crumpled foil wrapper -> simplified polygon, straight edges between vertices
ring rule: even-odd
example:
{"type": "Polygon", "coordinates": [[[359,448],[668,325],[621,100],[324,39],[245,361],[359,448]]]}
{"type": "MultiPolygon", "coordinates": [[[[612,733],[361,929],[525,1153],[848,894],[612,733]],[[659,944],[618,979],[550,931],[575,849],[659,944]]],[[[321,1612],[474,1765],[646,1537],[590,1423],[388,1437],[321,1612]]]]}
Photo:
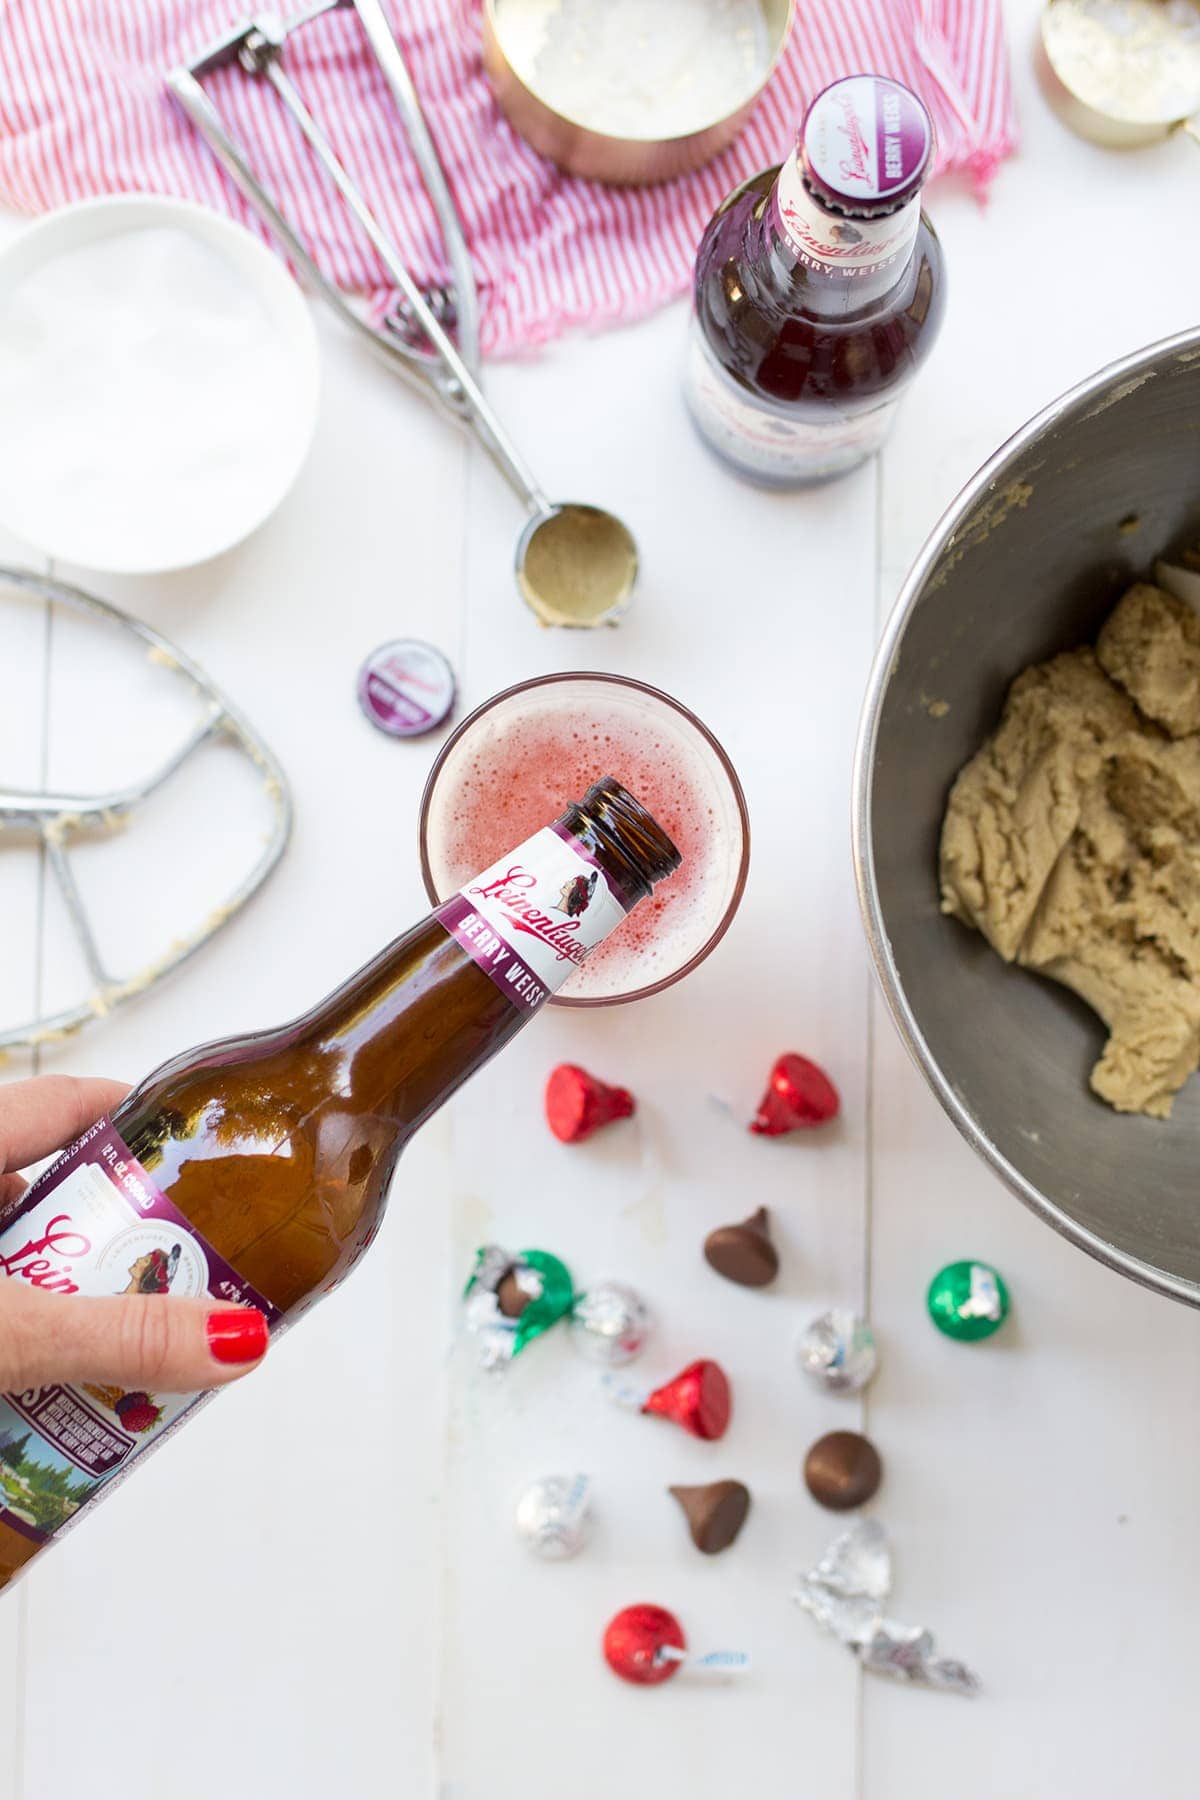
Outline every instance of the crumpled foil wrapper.
{"type": "Polygon", "coordinates": [[[505,1369],[524,1347],[569,1312],[573,1289],[569,1272],[557,1257],[540,1250],[513,1252],[492,1243],[479,1250],[463,1296],[463,1319],[466,1330],[475,1338],[482,1367],[491,1370],[505,1369]],[[499,1288],[510,1277],[528,1302],[517,1316],[508,1316],[500,1306],[499,1288]]]}
{"type": "Polygon", "coordinates": [[[960,1661],[937,1656],[934,1635],[928,1628],[906,1626],[888,1617],[885,1610],[892,1588],[892,1559],[886,1535],[878,1520],[861,1520],[835,1540],[815,1567],[801,1577],[792,1598],[826,1630],[854,1651],[864,1668],[907,1682],[939,1688],[969,1696],[979,1692],[979,1678],[960,1661]]]}

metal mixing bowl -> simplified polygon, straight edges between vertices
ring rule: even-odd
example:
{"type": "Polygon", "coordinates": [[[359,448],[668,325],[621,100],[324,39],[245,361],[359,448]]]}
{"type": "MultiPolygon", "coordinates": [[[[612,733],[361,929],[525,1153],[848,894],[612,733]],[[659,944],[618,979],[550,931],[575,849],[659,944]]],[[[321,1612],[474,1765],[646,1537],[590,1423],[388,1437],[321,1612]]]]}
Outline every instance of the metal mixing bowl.
{"type": "Polygon", "coordinates": [[[1090,639],[1127,584],[1163,555],[1200,541],[1200,330],[1151,346],[1101,371],[1035,417],[974,477],[939,523],[916,561],[886,629],[869,684],[859,736],[854,799],[854,852],[861,905],[878,974],[900,1034],[952,1120],[1020,1198],[1071,1240],[1122,1273],[1193,1305],[1200,1305],[1200,1078],[1187,1083],[1168,1122],[1116,1114],[1089,1092],[1088,1075],[1106,1035],[1095,1015],[1065,989],[1002,962],[980,935],[939,914],[936,846],[952,778],[995,726],[1011,679],[1029,664],[1090,639]]]}

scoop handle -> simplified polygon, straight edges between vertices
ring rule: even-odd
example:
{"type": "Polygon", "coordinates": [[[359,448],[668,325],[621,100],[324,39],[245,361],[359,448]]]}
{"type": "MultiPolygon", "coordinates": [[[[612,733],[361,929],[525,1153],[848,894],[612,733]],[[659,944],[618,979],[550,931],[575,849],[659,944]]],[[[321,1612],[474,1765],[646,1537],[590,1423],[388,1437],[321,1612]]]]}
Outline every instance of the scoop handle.
{"type": "Polygon", "coordinates": [[[448,334],[441,325],[419,287],[344,168],[326,136],[276,58],[265,65],[264,74],[284,102],[310,146],[332,180],[346,206],[373,245],[383,265],[405,297],[412,314],[446,374],[451,377],[464,412],[522,498],[531,514],[550,512],[551,505],[448,334]]]}

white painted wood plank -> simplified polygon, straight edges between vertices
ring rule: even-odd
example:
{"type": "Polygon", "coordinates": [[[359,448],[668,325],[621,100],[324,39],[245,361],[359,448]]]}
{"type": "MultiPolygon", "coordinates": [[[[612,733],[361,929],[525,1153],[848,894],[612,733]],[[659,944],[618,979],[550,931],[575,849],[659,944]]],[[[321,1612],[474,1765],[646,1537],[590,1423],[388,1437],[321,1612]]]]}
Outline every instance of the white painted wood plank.
{"type": "Polygon", "coordinates": [[[471,700],[538,669],[598,666],[662,684],[705,717],[728,747],[746,783],[755,843],[751,886],[738,923],[709,963],[678,988],[636,1007],[544,1018],[470,1087],[455,1108],[455,1264],[461,1277],[483,1237],[560,1252],[581,1284],[608,1275],[632,1280],[656,1306],[660,1332],[630,1377],[661,1380],[699,1353],[722,1359],[735,1385],[735,1421],[721,1445],[699,1444],[669,1426],[610,1410],[563,1337],[536,1346],[501,1380],[472,1376],[467,1355],[456,1361],[446,1522],[445,1678],[438,1721],[445,1795],[461,1800],[512,1800],[528,1791],[527,1733],[535,1728],[539,1768],[568,1768],[581,1795],[638,1790],[650,1778],[704,1797],[742,1785],[773,1794],[797,1757],[796,1708],[803,1692],[805,1780],[837,1800],[855,1792],[855,1669],[813,1641],[786,1598],[791,1574],[817,1550],[823,1528],[800,1486],[799,1463],[811,1439],[858,1413],[807,1390],[792,1358],[798,1329],[827,1302],[858,1299],[862,1252],[866,977],[849,883],[845,830],[853,720],[872,637],[874,474],[808,498],[769,497],[731,482],[692,438],[678,395],[684,316],[679,307],[635,330],[551,352],[534,367],[498,371],[491,384],[550,491],[616,506],[641,540],[645,575],[634,610],[615,633],[540,635],[511,595],[506,567],[515,511],[486,468],[473,468],[467,679],[471,700]],[[757,1660],[743,1687],[714,1693],[681,1679],[653,1695],[622,1687],[602,1666],[598,1637],[612,1612],[640,1598],[671,1605],[700,1650],[733,1641],[757,1660]],[[789,1046],[822,1058],[843,1086],[846,1122],[827,1142],[766,1143],[714,1109],[707,1096],[723,1094],[740,1120],[752,1113],[773,1056],[789,1046]],[[512,1533],[512,1503],[528,1479],[580,1467],[594,1475],[600,1522],[594,1546],[572,1566],[532,1566],[512,1533]],[[570,1150],[553,1142],[541,1118],[541,1084],[558,1059],[578,1060],[636,1090],[641,1116],[595,1144],[570,1150]],[[700,1259],[705,1231],[764,1202],[773,1209],[786,1260],[778,1292],[754,1295],[720,1282],[700,1259]],[[665,1485],[731,1475],[748,1481],[756,1506],[738,1546],[713,1562],[697,1555],[665,1485]]]}
{"type": "MultiPolygon", "coordinates": [[[[1115,1800],[1143,1786],[1180,1800],[1194,1790],[1190,1705],[1191,1619],[1200,1600],[1200,1563],[1192,1527],[1200,1491],[1192,1428],[1200,1383],[1195,1317],[1098,1267],[1025,1211],[972,1155],[925,1089],[876,1001],[872,1299],[886,1355],[866,1415],[888,1471],[877,1509],[898,1540],[897,1616],[933,1625],[945,1649],[978,1667],[988,1692],[971,1706],[870,1681],[864,1688],[864,1800],[914,1800],[946,1769],[978,1800],[1052,1800],[1071,1792],[1115,1800]],[[1011,1280],[1016,1313],[995,1344],[963,1348],[940,1338],[924,1317],[924,1287],[939,1265],[963,1254],[992,1259],[1011,1280]]],[[[1107,360],[1195,322],[1200,245],[1175,228],[1195,176],[1183,141],[1123,157],[1078,144],[1049,114],[1027,70],[1038,0],[1011,0],[1007,9],[1022,111],[1023,153],[1000,173],[987,211],[936,190],[931,207],[948,249],[952,301],[942,347],[905,411],[883,467],[882,599],[889,602],[924,534],[972,470],[1035,410],[1107,360]],[[1150,275],[1127,267],[1123,221],[1135,219],[1138,241],[1162,245],[1150,275]]],[[[1014,541],[1013,581],[1020,580],[1019,541],[1014,541]]]]}
{"type": "MultiPolygon", "coordinates": [[[[39,604],[11,600],[0,582],[0,678],[3,682],[3,703],[0,707],[0,784],[34,789],[40,784],[44,745],[45,609],[39,604]]],[[[40,894],[40,860],[34,847],[0,844],[0,1018],[7,1024],[25,1022],[37,1007],[36,953],[40,894]]],[[[23,1715],[27,1598],[18,1587],[0,1599],[0,1793],[21,1800],[25,1792],[23,1715]]],[[[27,1053],[12,1053],[0,1067],[0,1081],[18,1080],[32,1072],[32,1059],[27,1053]]],[[[22,546],[0,533],[0,562],[22,562],[22,546]]]]}
{"type": "MultiPolygon", "coordinates": [[[[417,630],[458,655],[469,701],[534,670],[589,662],[657,678],[712,721],[747,778],[756,831],[755,881],[738,931],[692,982],[635,1012],[543,1020],[405,1159],[394,1214],[362,1274],[285,1345],[254,1384],[227,1396],[0,1607],[0,1696],[14,1696],[20,1608],[32,1615],[24,1792],[53,1795],[90,1777],[90,1751],[128,1706],[130,1669],[161,1742],[191,1746],[200,1714],[221,1716],[220,1761],[248,1791],[429,1791],[435,1676],[445,1792],[467,1800],[529,1792],[521,1729],[533,1718],[540,1767],[569,1766],[584,1797],[618,1774],[676,1774],[686,1737],[698,1797],[743,1782],[770,1796],[795,1777],[837,1800],[858,1793],[852,1668],[788,1606],[787,1580],[831,1532],[800,1492],[796,1465],[817,1431],[860,1415],[807,1398],[789,1364],[794,1327],[861,1280],[866,998],[844,830],[850,738],[869,647],[870,479],[801,502],[736,489],[691,445],[677,410],[678,321],[666,316],[639,331],[566,347],[490,379],[548,487],[621,507],[642,539],[646,572],[636,614],[598,641],[540,634],[515,601],[507,568],[518,515],[490,468],[472,467],[469,637],[459,639],[460,455],[440,425],[328,335],[322,436],[301,488],[256,542],[210,569],[162,583],[109,584],[207,662],[285,758],[301,804],[295,846],[261,903],[173,985],[55,1059],[55,1065],[135,1074],[185,1041],[279,1015],[319,991],[422,907],[413,854],[415,808],[429,753],[375,739],[353,711],[352,678],[362,651],[393,631],[417,630]],[[738,1422],[713,1457],[663,1425],[599,1413],[562,1343],[536,1349],[499,1396],[460,1381],[443,1500],[440,1417],[452,1291],[481,1232],[508,1232],[561,1249],[582,1279],[611,1271],[641,1282],[664,1316],[654,1375],[699,1350],[727,1356],[739,1385],[738,1422]],[[652,1592],[678,1607],[698,1645],[740,1636],[760,1667],[743,1692],[627,1694],[600,1667],[594,1640],[611,1609],[652,1592]],[[703,1105],[710,1088],[748,1110],[768,1060],[788,1040],[825,1057],[846,1092],[847,1126],[830,1146],[751,1144],[703,1105]],[[593,1553],[571,1569],[528,1568],[508,1533],[513,1490],[554,1452],[600,1477],[602,1521],[593,1553]],[[574,1156],[541,1136],[537,1093],[548,1066],[572,1054],[640,1090],[641,1123],[574,1156]],[[759,1297],[716,1288],[697,1258],[703,1231],[764,1197],[782,1216],[788,1259],[781,1293],[759,1297]],[[761,1503],[741,1546],[712,1565],[690,1554],[662,1483],[708,1470],[749,1478],[761,1503]],[[356,1456],[334,1489],[310,1452],[335,1434],[356,1456]],[[776,592],[745,600],[747,568],[776,592]],[[82,1728],[64,1741],[64,1692],[82,1728]]],[[[1187,1627],[1195,1602],[1195,1338],[1189,1316],[1100,1272],[1029,1217],[973,1162],[877,1017],[874,1302],[887,1359],[866,1416],[889,1465],[881,1508],[900,1540],[899,1612],[932,1621],[948,1647],[976,1660],[994,1696],[972,1709],[874,1684],[865,1689],[865,1800],[913,1800],[937,1764],[968,1770],[976,1794],[1125,1796],[1135,1769],[1172,1800],[1187,1793],[1187,1627]],[[920,1294],[933,1266],[965,1248],[992,1255],[1013,1277],[1019,1312],[1007,1344],[961,1353],[926,1328],[920,1294]]],[[[938,509],[1009,428],[1103,358],[1193,320],[1197,273],[1179,223],[1191,171],[1183,143],[1123,161],[1073,145],[1023,81],[1026,159],[1003,170],[990,212],[936,193],[954,284],[945,342],[907,410],[885,468],[884,592],[891,592],[938,509]],[[1152,268],[1116,281],[1112,222],[1136,216],[1158,245],[1152,268]]],[[[170,1764],[180,1800],[212,1790],[212,1757],[183,1754],[170,1764]]],[[[121,1787],[134,1800],[159,1792],[156,1765],[125,1759],[121,1787]]],[[[1019,69],[1037,9],[1011,0],[1019,69]]],[[[0,1745],[19,1745],[17,1721],[0,1697],[0,1745]]]]}
{"type": "MultiPolygon", "coordinates": [[[[131,1680],[165,1742],[194,1747],[170,1760],[176,1800],[210,1794],[218,1767],[237,1792],[384,1792],[396,1767],[414,1795],[429,1788],[435,1582],[428,1543],[441,1461],[436,1355],[418,1305],[407,1305],[415,1271],[441,1309],[446,1126],[429,1131],[404,1160],[389,1220],[363,1270],[274,1352],[254,1382],[222,1398],[31,1574],[26,1763],[29,1794],[58,1794],[91,1781],[95,1749],[127,1706],[131,1680]],[[195,1753],[199,1719],[220,1720],[210,1753],[195,1753]],[[62,1694],[72,1694],[73,1731],[61,1730],[62,1694]]],[[[433,746],[399,744],[375,734],[357,710],[353,685],[361,657],[383,639],[411,631],[458,655],[462,448],[455,435],[332,329],[323,329],[324,387],[318,442],[298,487],[256,539],[205,570],[158,580],[84,582],[144,614],[205,664],[276,749],[294,784],[298,820],[291,850],[260,899],[174,980],[59,1051],[51,1066],[135,1076],[186,1044],[293,1015],[425,910],[415,860],[416,808],[433,746]]],[[[79,756],[70,694],[80,672],[65,650],[52,671],[55,767],[79,756]]],[[[167,849],[149,852],[128,906],[142,905],[148,878],[167,917],[190,896],[167,849]]],[[[122,1760],[122,1791],[132,1800],[161,1795],[162,1766],[137,1756],[122,1760]]],[[[198,836],[223,819],[185,819],[198,836]]],[[[117,721],[136,738],[145,713],[117,721]]],[[[48,967],[62,954],[59,939],[47,946],[48,967]]]]}

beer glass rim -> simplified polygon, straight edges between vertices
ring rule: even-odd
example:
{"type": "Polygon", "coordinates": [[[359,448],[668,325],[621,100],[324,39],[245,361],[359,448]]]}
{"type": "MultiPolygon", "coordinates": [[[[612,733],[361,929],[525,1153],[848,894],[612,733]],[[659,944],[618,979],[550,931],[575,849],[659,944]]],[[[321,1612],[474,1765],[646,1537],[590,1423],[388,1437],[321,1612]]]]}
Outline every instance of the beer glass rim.
{"type": "Polygon", "coordinates": [[[597,682],[640,693],[678,714],[710,746],[724,774],[736,808],[741,834],[740,857],[735,880],[723,914],[705,941],[679,969],[626,993],[589,996],[551,995],[548,1004],[561,1007],[588,1008],[623,1004],[650,997],[672,986],[703,962],[726,934],[738,910],[746,886],[750,855],[750,826],[748,810],[741,783],[727,752],[711,730],[685,705],[657,687],[634,678],[602,671],[575,670],[554,672],[525,679],[494,694],[465,717],[443,744],[426,780],[419,811],[419,850],[422,879],[432,906],[442,903],[432,879],[428,832],[432,796],[444,766],[456,746],[492,709],[530,690],[574,682],[597,682]]]}

